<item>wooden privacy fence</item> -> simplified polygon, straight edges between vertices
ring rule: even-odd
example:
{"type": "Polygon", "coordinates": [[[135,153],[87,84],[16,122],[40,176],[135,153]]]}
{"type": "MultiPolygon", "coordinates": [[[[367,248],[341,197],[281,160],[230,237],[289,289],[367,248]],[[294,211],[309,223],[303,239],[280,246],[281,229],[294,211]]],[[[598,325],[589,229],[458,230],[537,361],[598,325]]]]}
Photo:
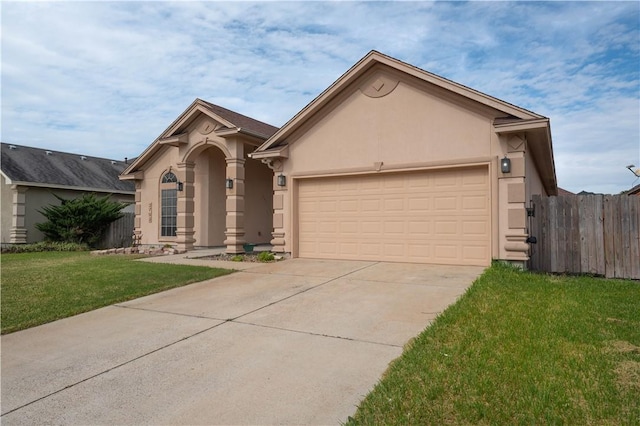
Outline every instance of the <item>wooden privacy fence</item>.
{"type": "Polygon", "coordinates": [[[625,278],[640,279],[640,197],[624,195],[576,195],[545,197],[533,196],[534,216],[530,218],[530,235],[536,237],[538,244],[532,244],[529,267],[533,270],[557,273],[578,273],[602,275],[609,278],[625,278]]]}
{"type": "Polygon", "coordinates": [[[105,236],[101,245],[104,248],[110,248],[129,247],[132,243],[132,237],[134,229],[134,225],[135,213],[124,213],[123,217],[111,223],[105,234],[105,236]]]}

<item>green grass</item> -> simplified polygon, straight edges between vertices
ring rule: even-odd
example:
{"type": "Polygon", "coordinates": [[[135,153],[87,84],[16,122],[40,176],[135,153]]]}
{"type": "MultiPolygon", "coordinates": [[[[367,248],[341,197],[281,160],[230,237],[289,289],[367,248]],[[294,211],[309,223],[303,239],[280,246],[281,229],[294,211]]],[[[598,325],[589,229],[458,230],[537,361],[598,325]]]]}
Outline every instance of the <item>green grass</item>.
{"type": "Polygon", "coordinates": [[[403,355],[392,363],[382,380],[364,400],[347,424],[391,425],[395,424],[438,425],[481,424],[510,424],[640,425],[640,282],[584,277],[564,277],[532,274],[495,264],[484,273],[458,302],[437,318],[433,324],[405,348],[403,355]]]}
{"type": "Polygon", "coordinates": [[[1,334],[13,332],[127,300],[227,274],[232,271],[216,268],[137,262],[133,261],[132,257],[118,256],[99,256],[91,255],[87,252],[43,252],[39,253],[1,254],[1,334]]]}

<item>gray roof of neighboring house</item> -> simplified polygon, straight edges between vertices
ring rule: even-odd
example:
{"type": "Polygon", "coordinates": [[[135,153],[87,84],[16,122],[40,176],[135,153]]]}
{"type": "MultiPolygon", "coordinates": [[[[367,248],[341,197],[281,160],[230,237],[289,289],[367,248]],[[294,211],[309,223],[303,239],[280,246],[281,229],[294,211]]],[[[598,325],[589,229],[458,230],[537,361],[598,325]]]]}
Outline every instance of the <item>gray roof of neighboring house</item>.
{"type": "Polygon", "coordinates": [[[127,166],[124,161],[120,161],[49,150],[5,143],[1,143],[1,171],[13,182],[18,182],[40,186],[70,187],[94,191],[115,192],[135,192],[134,183],[129,181],[121,181],[118,177],[127,166]]]}

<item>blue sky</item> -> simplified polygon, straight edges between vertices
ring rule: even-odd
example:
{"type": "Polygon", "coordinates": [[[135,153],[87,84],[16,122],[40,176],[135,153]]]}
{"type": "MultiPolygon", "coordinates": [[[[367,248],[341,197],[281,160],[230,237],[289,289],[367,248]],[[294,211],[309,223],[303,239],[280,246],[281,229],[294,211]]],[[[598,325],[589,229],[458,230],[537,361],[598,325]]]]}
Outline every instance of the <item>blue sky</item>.
{"type": "Polygon", "coordinates": [[[633,163],[640,169],[640,2],[631,2],[155,2],[1,2],[1,138],[4,142],[117,159],[137,156],[197,97],[275,125],[282,125],[361,58],[373,49],[550,118],[559,186],[569,190],[617,193],[640,182],[624,167],[633,163]]]}

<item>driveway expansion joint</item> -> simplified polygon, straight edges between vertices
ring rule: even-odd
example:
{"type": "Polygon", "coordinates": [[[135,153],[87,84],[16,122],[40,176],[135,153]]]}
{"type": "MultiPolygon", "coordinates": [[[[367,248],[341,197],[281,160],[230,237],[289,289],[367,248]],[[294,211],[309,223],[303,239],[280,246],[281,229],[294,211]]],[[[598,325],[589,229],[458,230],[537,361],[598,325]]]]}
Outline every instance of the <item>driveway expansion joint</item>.
{"type": "Polygon", "coordinates": [[[187,317],[202,319],[207,319],[217,321],[221,321],[225,322],[229,320],[227,319],[218,318],[201,315],[187,314],[162,310],[157,310],[148,308],[144,308],[132,306],[128,306],[116,304],[111,306],[119,308],[158,313],[187,317]]]}
{"type": "Polygon", "coordinates": [[[296,333],[303,334],[320,337],[343,340],[376,345],[391,347],[401,348],[404,346],[400,345],[366,340],[342,336],[333,335],[308,331],[291,329],[287,328],[271,326],[249,322],[237,321],[231,321],[237,324],[249,325],[252,326],[265,328],[296,333]]]}

